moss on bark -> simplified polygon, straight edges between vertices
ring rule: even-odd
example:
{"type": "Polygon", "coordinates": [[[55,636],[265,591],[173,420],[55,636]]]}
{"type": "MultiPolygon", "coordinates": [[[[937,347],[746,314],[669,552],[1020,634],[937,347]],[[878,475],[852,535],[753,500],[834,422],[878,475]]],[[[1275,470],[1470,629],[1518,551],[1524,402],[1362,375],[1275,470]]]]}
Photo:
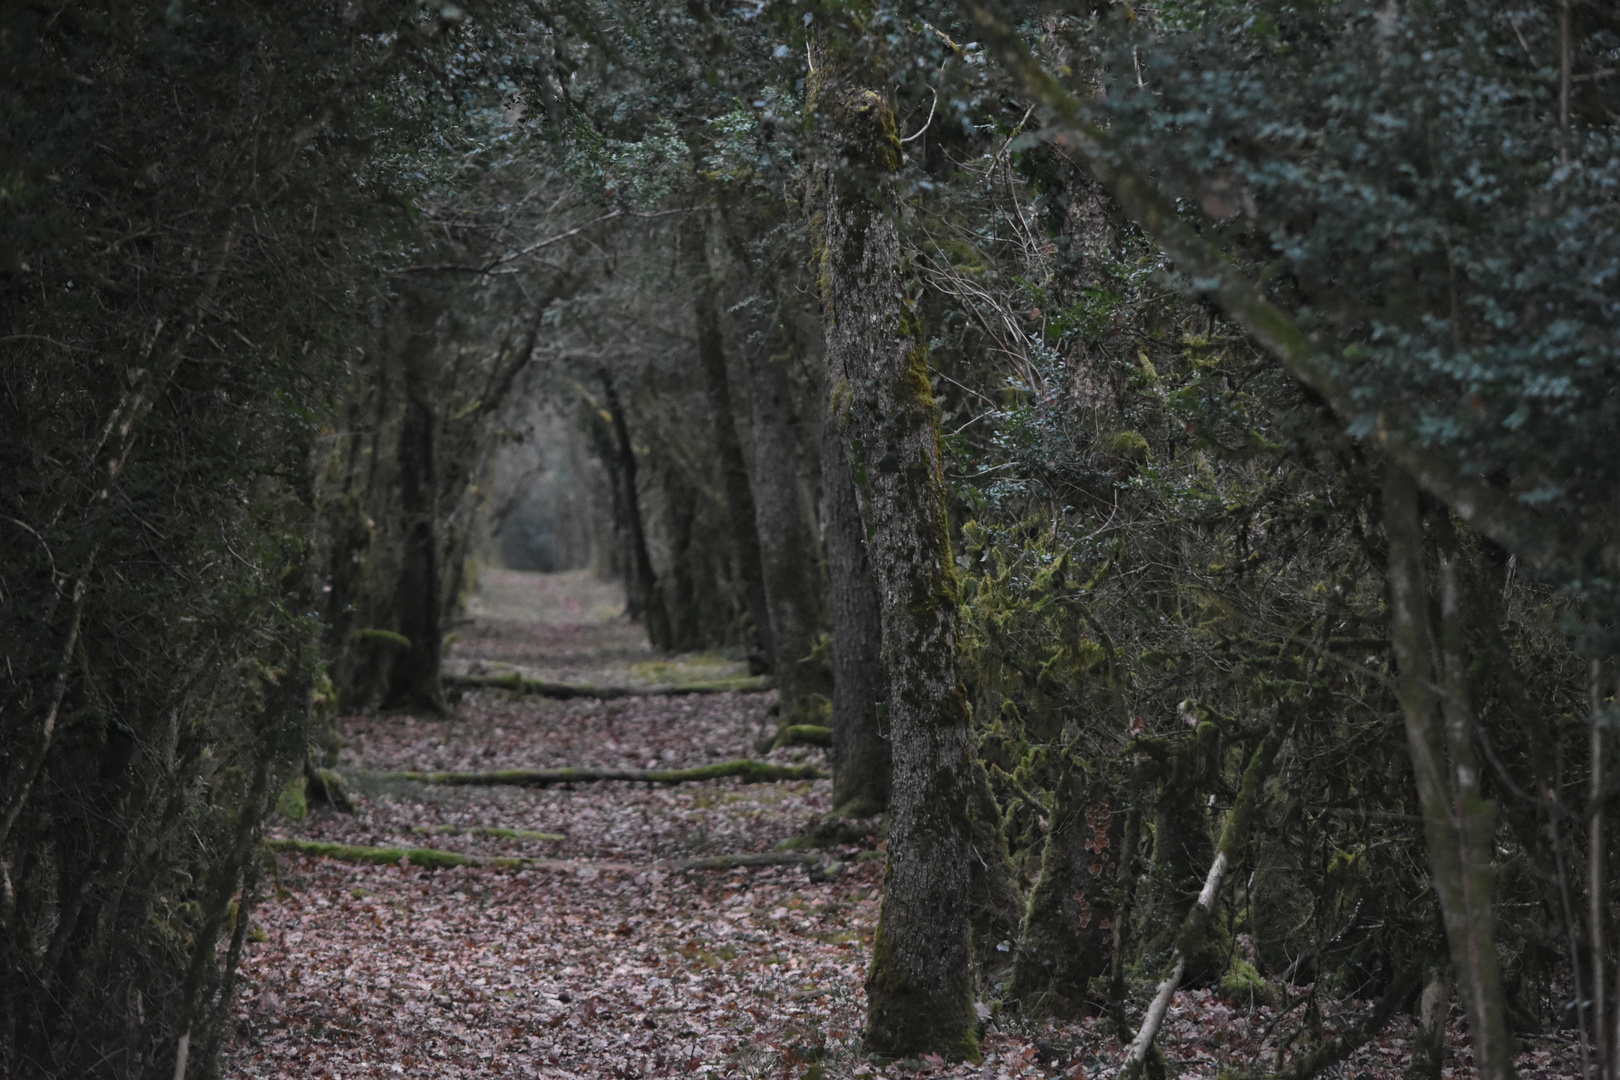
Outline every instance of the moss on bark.
{"type": "Polygon", "coordinates": [[[1080,763],[1071,763],[1056,784],[1052,821],[1043,849],[1039,881],[1031,893],[1021,931],[1011,990],[1029,1014],[1071,1016],[1081,1013],[1093,998],[1090,981],[1111,971],[1116,916],[1114,896],[1124,818],[1118,794],[1103,776],[1092,779],[1080,763]]]}
{"type": "Polygon", "coordinates": [[[890,832],[884,898],[868,979],[868,1049],[895,1058],[934,1052],[951,1059],[977,1059],[970,925],[974,794],[969,707],[957,673],[959,583],[950,550],[937,412],[927,388],[927,363],[922,336],[906,299],[892,182],[901,153],[892,115],[882,94],[862,88],[824,47],[806,98],[827,139],[810,184],[807,205],[818,226],[813,240],[822,295],[829,385],[850,387],[849,400],[834,418],[853,464],[871,565],[880,595],[888,725],[893,756],[890,832]]]}

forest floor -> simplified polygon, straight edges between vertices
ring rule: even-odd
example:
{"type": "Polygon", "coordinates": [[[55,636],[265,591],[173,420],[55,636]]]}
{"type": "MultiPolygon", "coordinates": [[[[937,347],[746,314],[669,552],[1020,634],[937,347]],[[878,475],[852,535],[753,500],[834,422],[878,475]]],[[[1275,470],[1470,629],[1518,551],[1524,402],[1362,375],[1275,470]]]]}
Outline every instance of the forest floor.
{"type": "MultiPolygon", "coordinates": [[[[234,1078],[614,1078],[697,1075],[817,1080],[834,1077],[1100,1078],[1112,1075],[1121,1056],[1120,1042],[1100,1020],[1055,1025],[996,1014],[988,1021],[981,1064],[951,1066],[934,1059],[877,1064],[861,1057],[862,982],[877,914],[882,868],[878,839],[827,853],[847,867],[827,880],[794,865],[684,872],[667,862],[701,856],[760,853],[805,832],[830,809],[828,780],[747,784],[731,778],[667,787],[613,781],[544,788],[439,786],[367,777],[380,772],[562,767],[677,768],[749,756],[770,719],[771,693],[739,693],[559,701],[481,690],[466,694],[447,718],[368,713],[344,718],[340,768],[352,787],[354,814],[315,808],[303,822],[277,821],[274,837],[529,858],[524,868],[360,865],[283,851],[269,894],[254,911],[224,1075],[234,1078]]],[[[500,571],[486,574],[450,654],[451,664],[520,667],[550,680],[625,686],[723,680],[747,675],[742,664],[717,655],[670,658],[652,654],[639,628],[622,619],[622,595],[584,574],[539,575],[500,571]]],[[[1161,1038],[1172,1076],[1207,1078],[1228,1067],[1274,1062],[1278,1046],[1309,1044],[1301,1008],[1284,1017],[1194,991],[1178,994],[1161,1038]]],[[[1408,1062],[1411,1022],[1401,1017],[1349,1060],[1321,1075],[1358,1080],[1395,1080],[1408,1062]]],[[[1557,1038],[1529,1041],[1519,1067],[1525,1080],[1578,1075],[1571,1046],[1557,1038]]],[[[1459,1019],[1454,1018],[1446,1076],[1474,1075],[1459,1019]]],[[[774,750],[768,760],[823,764],[819,750],[774,750]]],[[[1323,1002],[1323,1029],[1352,1021],[1365,1004],[1339,1011],[1323,1002]]]]}

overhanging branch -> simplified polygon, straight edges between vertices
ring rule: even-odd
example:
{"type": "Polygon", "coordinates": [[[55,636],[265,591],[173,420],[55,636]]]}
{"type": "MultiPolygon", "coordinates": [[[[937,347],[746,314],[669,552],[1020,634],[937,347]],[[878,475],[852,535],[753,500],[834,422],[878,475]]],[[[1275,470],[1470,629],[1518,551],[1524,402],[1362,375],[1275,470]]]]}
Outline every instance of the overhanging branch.
{"type": "Polygon", "coordinates": [[[1424,489],[1450,507],[1474,529],[1533,565],[1545,565],[1565,554],[1549,523],[1506,492],[1464,472],[1461,463],[1441,448],[1423,446],[1398,429],[1389,415],[1357,406],[1349,383],[1335,370],[1340,348],[1322,331],[1307,332],[1272,302],[1216,246],[1188,225],[1151,180],[1125,162],[1109,134],[1086,118],[1082,104],[1040,65],[1013,29],[990,9],[970,0],[965,7],[998,59],[1032,98],[1050,110],[1053,142],[1078,155],[1124,210],[1191,280],[1194,290],[1207,297],[1297,379],[1323,398],[1345,423],[1369,426],[1371,438],[1424,489]]]}

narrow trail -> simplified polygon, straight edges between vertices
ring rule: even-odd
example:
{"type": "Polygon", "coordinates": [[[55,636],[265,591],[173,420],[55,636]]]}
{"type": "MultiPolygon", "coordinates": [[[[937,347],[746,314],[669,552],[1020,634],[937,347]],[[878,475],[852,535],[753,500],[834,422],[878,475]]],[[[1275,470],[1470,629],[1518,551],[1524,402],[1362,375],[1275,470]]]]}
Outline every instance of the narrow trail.
{"type": "MultiPolygon", "coordinates": [[[[317,808],[300,824],[278,819],[272,838],[533,859],[527,868],[367,865],[281,851],[250,930],[223,1074],[231,1078],[615,1078],[699,1075],[818,1080],[835,1077],[1107,1078],[1121,1057],[1120,1043],[1098,1019],[1058,1025],[999,1016],[988,1024],[982,1064],[948,1066],[936,1059],[877,1066],[858,1054],[866,970],[883,869],[876,839],[822,853],[844,867],[830,879],[794,865],[674,872],[666,861],[763,852],[806,831],[829,807],[829,780],[747,783],[731,778],[668,786],[613,781],[545,787],[448,787],[367,777],[376,773],[586,766],[621,769],[682,768],[751,756],[775,698],[767,692],[561,701],[478,689],[465,694],[446,719],[370,713],[344,718],[340,770],[349,778],[355,813],[317,808]]],[[[451,670],[515,668],[547,680],[626,686],[746,677],[742,664],[717,656],[661,658],[622,617],[622,596],[586,575],[488,574],[447,659],[451,670]]],[[[1182,1078],[1213,1077],[1221,1068],[1271,1058],[1277,1048],[1271,1008],[1222,1004],[1207,989],[1178,993],[1160,1042],[1182,1078]]],[[[1395,1077],[1407,1051],[1411,1025],[1398,1022],[1339,1069],[1341,1076],[1395,1077]]],[[[1563,1075],[1559,1056],[1542,1051],[1520,1061],[1526,1079],[1563,1075]]],[[[824,764],[819,750],[792,748],[766,756],[779,763],[824,764]]],[[[1467,1076],[1465,1043],[1454,1022],[1454,1060],[1467,1076]]]]}
{"type": "MultiPolygon", "coordinates": [[[[365,778],[371,772],[587,766],[632,769],[685,767],[750,756],[774,698],[765,693],[561,701],[473,690],[443,720],[379,714],[346,717],[340,770],[349,778],[355,814],[315,809],[303,823],[278,822],[275,837],[545,860],[524,870],[361,865],[282,852],[279,882],[255,913],[226,1075],[236,1077],[613,1077],[751,1072],[852,1051],[862,1006],[861,979],[875,913],[882,863],[847,847],[840,856],[851,865],[833,881],[814,881],[797,865],[677,874],[654,865],[661,860],[762,852],[806,830],[828,808],[829,780],[744,784],[730,778],[661,788],[639,783],[593,783],[540,789],[443,787],[365,778]],[[557,839],[498,835],[509,829],[557,839]]],[[[538,575],[502,571],[488,575],[450,652],[449,665],[515,665],[559,681],[620,685],[747,676],[743,666],[715,655],[666,659],[651,653],[639,628],[617,617],[623,601],[611,588],[582,574],[538,575]]],[[[766,760],[820,764],[820,750],[775,751],[766,760]]]]}

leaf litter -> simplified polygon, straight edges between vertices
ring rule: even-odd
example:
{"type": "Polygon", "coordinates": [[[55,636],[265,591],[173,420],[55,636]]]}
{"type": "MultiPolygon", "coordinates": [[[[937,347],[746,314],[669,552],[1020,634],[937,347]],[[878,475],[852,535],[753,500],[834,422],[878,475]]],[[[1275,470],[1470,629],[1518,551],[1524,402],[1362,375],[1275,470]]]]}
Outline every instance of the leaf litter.
{"type": "MultiPolygon", "coordinates": [[[[1040,1077],[1108,1078],[1116,1073],[1123,1046],[1105,1019],[1037,1023],[983,1005],[983,1061],[956,1065],[931,1057],[879,1064],[862,1056],[863,982],[881,895],[881,842],[828,849],[843,871],[820,881],[791,865],[679,874],[651,864],[660,859],[761,852],[808,831],[831,808],[828,780],[747,784],[729,778],[664,788],[640,783],[587,783],[548,788],[452,788],[365,779],[364,772],[563,767],[670,768],[748,756],[767,725],[774,695],[730,693],[678,698],[555,701],[481,692],[467,695],[448,719],[366,714],[345,718],[342,770],[353,779],[354,815],[316,810],[302,823],[279,822],[272,835],[370,846],[437,847],[469,854],[531,856],[544,861],[528,869],[356,865],[295,854],[280,854],[267,896],[255,907],[223,1070],[231,1078],[632,1078],[688,1075],[806,1080],[845,1077],[1005,1080],[1040,1077]]],[[[1204,1080],[1227,1068],[1275,1065],[1279,1048],[1308,1046],[1301,1009],[1279,1022],[1272,1008],[1225,1002],[1207,988],[1177,994],[1160,1039],[1171,1075],[1204,1080]]],[[[1354,1080],[1398,1080],[1411,1060],[1412,1021],[1402,1016],[1326,1076],[1354,1080]]],[[[1526,1080],[1579,1076],[1572,1031],[1525,1041],[1518,1069],[1526,1080]]],[[[1454,1008],[1447,1041],[1445,1080],[1475,1076],[1460,1013],[1454,1008]]],[[[1329,1036],[1368,1006],[1322,1000],[1320,1025],[1329,1036]]],[[[578,610],[563,576],[533,575],[554,608],[578,610]]],[[[824,764],[819,750],[773,750],[769,759],[824,764]]],[[[585,628],[622,653],[624,639],[593,623],[585,628]]],[[[504,585],[536,586],[507,571],[504,585]]]]}

